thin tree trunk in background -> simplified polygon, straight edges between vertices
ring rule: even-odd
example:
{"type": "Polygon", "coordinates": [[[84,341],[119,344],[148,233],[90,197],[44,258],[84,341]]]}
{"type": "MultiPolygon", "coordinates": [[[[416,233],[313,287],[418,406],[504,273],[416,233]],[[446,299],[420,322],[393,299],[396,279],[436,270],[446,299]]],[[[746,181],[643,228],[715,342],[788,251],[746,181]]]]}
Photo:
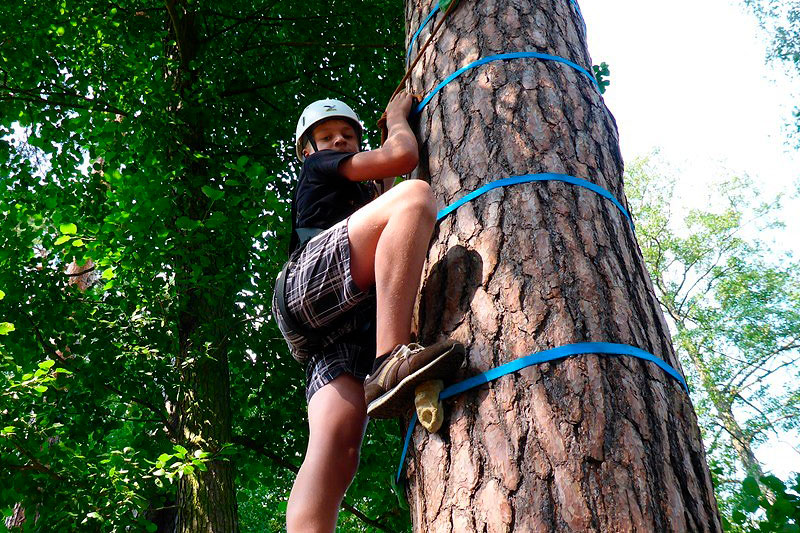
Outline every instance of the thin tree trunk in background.
{"type": "MultiPolygon", "coordinates": [[[[190,456],[196,450],[203,450],[213,455],[232,440],[232,431],[226,314],[233,306],[233,294],[226,294],[213,281],[223,265],[231,264],[229,246],[221,245],[214,248],[186,231],[185,241],[178,247],[179,255],[175,256],[177,297],[180,303],[177,319],[179,342],[176,366],[181,378],[181,390],[175,412],[170,414],[177,420],[178,443],[187,448],[190,456]]],[[[197,470],[180,478],[177,487],[175,533],[234,533],[239,531],[233,467],[230,461],[221,459],[207,461],[207,471],[197,470]]],[[[207,127],[203,118],[205,111],[192,93],[192,86],[201,76],[192,64],[201,46],[195,6],[178,0],[165,0],[172,37],[177,41],[173,56],[181,66],[174,72],[168,72],[180,97],[180,103],[174,110],[177,124],[182,124],[180,141],[187,154],[204,153],[207,127]]],[[[183,215],[192,220],[201,220],[208,207],[208,199],[200,190],[208,181],[208,170],[203,161],[187,155],[180,187],[176,188],[176,216],[183,215]]]]}
{"type": "MultiPolygon", "coordinates": [[[[415,532],[633,531],[648,532],[722,531],[696,418],[687,393],[657,366],[634,358],[585,355],[526,369],[446,401],[447,416],[440,434],[430,435],[417,425],[405,471],[415,532]]],[[[616,342],[640,347],[681,369],[636,240],[627,220],[611,202],[588,190],[556,181],[497,189],[464,206],[441,222],[428,258],[417,317],[420,340],[425,343],[445,334],[462,341],[468,347],[468,368],[463,378],[531,353],[576,342],[616,342]]],[[[626,205],[622,184],[623,167],[614,120],[592,82],[572,68],[552,61],[520,59],[489,63],[459,77],[436,96],[420,116],[421,165],[415,177],[429,179],[442,206],[488,182],[513,175],[543,172],[565,173],[601,185],[626,205]]],[[[426,94],[448,75],[472,61],[493,54],[530,50],[555,55],[592,68],[581,23],[569,0],[462,2],[446,22],[411,77],[413,91],[426,94]]],[[[407,31],[410,36],[433,6],[413,0],[406,2],[407,31]]]]}
{"type": "Polygon", "coordinates": [[[758,481],[764,474],[761,466],[753,450],[753,435],[747,433],[736,418],[733,412],[733,403],[735,396],[720,390],[711,378],[708,368],[698,352],[689,347],[687,351],[696,369],[700,375],[701,382],[714,406],[717,412],[716,416],[720,424],[730,436],[732,447],[738,456],[747,475],[752,476],[758,481]]]}

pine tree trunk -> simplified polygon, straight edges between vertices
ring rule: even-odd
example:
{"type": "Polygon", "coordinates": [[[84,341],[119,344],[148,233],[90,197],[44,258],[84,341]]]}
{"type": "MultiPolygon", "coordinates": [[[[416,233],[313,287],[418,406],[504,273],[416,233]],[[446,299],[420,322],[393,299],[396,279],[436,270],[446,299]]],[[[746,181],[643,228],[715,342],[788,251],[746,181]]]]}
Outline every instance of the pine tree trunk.
{"type": "MultiPolygon", "coordinates": [[[[439,434],[429,435],[417,425],[405,469],[414,530],[421,532],[631,531],[652,532],[722,531],[694,410],[683,388],[655,365],[634,358],[584,355],[523,370],[446,401],[447,417],[439,434]]],[[[588,190],[556,181],[497,189],[464,206],[440,223],[429,257],[416,318],[422,343],[447,334],[467,344],[469,365],[462,378],[530,353],[576,342],[617,342],[639,347],[680,368],[642,256],[628,221],[611,202],[588,190]]],[[[594,85],[574,69],[552,61],[520,59],[486,64],[457,78],[432,100],[420,117],[421,165],[415,177],[430,179],[442,206],[488,182],[513,175],[543,172],[565,173],[603,186],[626,205],[622,184],[623,167],[615,122],[594,85]]],[[[581,22],[569,0],[503,2],[461,2],[446,22],[412,76],[412,90],[425,94],[452,72],[478,58],[507,52],[532,51],[560,56],[591,68],[581,22]]],[[[429,11],[429,2],[406,1],[409,36],[429,11]]]]}

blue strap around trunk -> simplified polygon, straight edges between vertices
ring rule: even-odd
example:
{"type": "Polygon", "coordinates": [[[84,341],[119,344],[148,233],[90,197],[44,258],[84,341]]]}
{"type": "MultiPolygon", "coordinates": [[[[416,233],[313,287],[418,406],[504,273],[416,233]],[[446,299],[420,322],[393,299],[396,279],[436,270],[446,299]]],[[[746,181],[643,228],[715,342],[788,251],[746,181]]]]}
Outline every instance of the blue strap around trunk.
{"type": "Polygon", "coordinates": [[[436,6],[423,21],[417,31],[413,35],[407,50],[406,61],[406,65],[408,65],[410,58],[411,53],[413,46],[421,32],[424,28],[440,9],[438,3],[436,6]]]}
{"type": "Polygon", "coordinates": [[[419,114],[434,96],[445,86],[466,71],[493,61],[504,60],[509,60],[523,58],[532,58],[553,61],[562,63],[571,67],[588,78],[595,86],[599,90],[599,86],[594,76],[584,68],[577,64],[571,61],[558,56],[533,52],[515,52],[488,56],[477,60],[456,71],[450,75],[433,89],[420,103],[412,112],[419,114]]]}
{"type": "MultiPolygon", "coordinates": [[[[507,374],[515,372],[530,366],[583,354],[622,355],[634,357],[654,363],[680,384],[685,391],[689,393],[688,385],[678,371],[663,360],[654,355],[639,348],[624,344],[597,342],[587,342],[566,345],[524,356],[445,388],[440,394],[440,399],[445,399],[494,380],[507,374]]],[[[405,459],[417,419],[416,412],[411,419],[405,439],[396,479],[398,483],[401,477],[405,459]]]]}
{"type": "Polygon", "coordinates": [[[593,183],[583,179],[563,174],[549,173],[540,173],[536,174],[529,174],[504,178],[493,181],[466,195],[438,212],[436,220],[440,220],[466,203],[482,195],[491,190],[501,187],[518,184],[539,181],[559,181],[582,187],[590,190],[610,200],[622,213],[628,220],[632,229],[634,229],[634,224],[631,216],[621,203],[607,190],[593,183]]]}

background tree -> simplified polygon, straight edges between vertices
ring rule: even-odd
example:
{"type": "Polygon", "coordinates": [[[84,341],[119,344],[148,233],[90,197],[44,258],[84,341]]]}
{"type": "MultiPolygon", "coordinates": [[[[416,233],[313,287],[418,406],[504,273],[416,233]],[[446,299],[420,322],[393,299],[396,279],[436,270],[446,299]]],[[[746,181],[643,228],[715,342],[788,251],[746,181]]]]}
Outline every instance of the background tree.
{"type": "MultiPolygon", "coordinates": [[[[349,2],[296,3],[277,1],[207,4],[183,1],[66,1],[12,3],[0,10],[0,126],[4,135],[0,155],[0,256],[2,387],[0,394],[0,477],[0,510],[26,509],[28,527],[46,532],[61,528],[161,530],[237,530],[236,484],[244,487],[237,506],[249,512],[262,504],[269,516],[240,526],[251,531],[282,522],[281,508],[306,439],[301,369],[291,360],[265,309],[287,243],[286,203],[295,169],[291,141],[295,115],[306,102],[329,95],[347,98],[369,123],[381,111],[401,64],[399,13],[383,1],[355,11],[349,2]],[[103,282],[83,292],[70,284],[64,268],[74,260],[80,268],[94,268],[103,282]]],[[[387,479],[392,466],[381,462],[385,475],[376,468],[348,497],[364,510],[357,521],[397,530],[404,519],[390,490],[373,495],[374,478],[387,479]]],[[[375,427],[369,438],[376,448],[397,449],[394,426],[375,427]]],[[[385,458],[376,451],[364,453],[367,466],[385,458]]]]}
{"type": "MultiPolygon", "coordinates": [[[[695,414],[685,392],[659,369],[639,360],[588,355],[530,368],[454,398],[447,423],[439,436],[416,429],[407,470],[413,523],[416,531],[587,531],[622,530],[665,531],[721,531],[695,414]]],[[[618,342],[642,347],[679,367],[640,252],[628,222],[611,203],[596,194],[563,183],[528,184],[494,191],[464,206],[441,223],[431,251],[419,311],[420,335],[424,343],[441,334],[451,335],[468,345],[468,374],[483,371],[528,353],[580,341],[618,342]]],[[[489,181],[513,175],[541,172],[566,173],[598,183],[625,203],[615,123],[591,81],[574,70],[554,62],[530,59],[490,63],[451,82],[422,113],[420,131],[424,155],[417,177],[430,178],[437,194],[445,204],[489,181]]],[[[535,51],[560,56],[585,66],[591,65],[578,12],[570,1],[548,3],[464,2],[452,13],[412,76],[412,89],[423,93],[463,65],[486,55],[517,51],[535,51]]],[[[428,9],[422,2],[406,2],[408,26],[415,29],[428,9]]]]}
{"type": "MultiPolygon", "coordinates": [[[[776,64],[783,65],[796,75],[800,75],[800,3],[796,0],[743,0],[744,5],[748,7],[756,16],[771,40],[766,59],[776,64]]],[[[800,107],[794,109],[794,122],[789,124],[790,136],[794,138],[795,142],[800,142],[800,107]]]]}
{"type": "Polygon", "coordinates": [[[731,177],[708,188],[708,197],[701,198],[703,207],[680,211],[674,206],[680,188],[655,157],[636,160],[626,171],[626,188],[637,223],[637,233],[661,306],[675,327],[675,344],[688,374],[715,480],[716,492],[726,519],[732,524],[735,512],[743,507],[743,499],[774,491],[772,499],[785,492],[776,477],[759,487],[741,483],[745,475],[757,481],[766,475],[763,458],[758,457],[756,447],[771,437],[796,442],[800,413],[797,360],[800,356],[800,266],[792,256],[775,250],[772,241],[782,227],[777,217],[780,197],[765,203],[749,178],[731,177]]]}

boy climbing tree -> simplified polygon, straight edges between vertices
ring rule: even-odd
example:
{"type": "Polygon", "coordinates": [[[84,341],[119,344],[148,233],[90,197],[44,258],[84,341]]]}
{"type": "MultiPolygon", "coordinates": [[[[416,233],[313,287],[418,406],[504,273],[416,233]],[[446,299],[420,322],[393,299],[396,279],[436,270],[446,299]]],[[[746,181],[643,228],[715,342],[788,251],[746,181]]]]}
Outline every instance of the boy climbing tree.
{"type": "Polygon", "coordinates": [[[293,486],[287,509],[287,531],[334,531],[341,501],[357,470],[360,448],[368,416],[384,418],[402,415],[410,406],[415,386],[424,381],[451,377],[463,361],[464,346],[449,339],[438,340],[425,347],[410,342],[412,312],[427,251],[436,218],[436,204],[428,184],[420,180],[406,180],[377,197],[374,181],[386,180],[411,172],[418,163],[417,141],[407,121],[413,97],[402,91],[386,107],[388,135],[381,149],[361,152],[362,127],[356,113],[342,101],[328,99],[311,103],[300,116],[296,132],[296,152],[303,164],[292,199],[292,232],[288,262],[280,274],[273,299],[273,313],[295,359],[305,366],[310,436],[306,456],[293,486]]]}

